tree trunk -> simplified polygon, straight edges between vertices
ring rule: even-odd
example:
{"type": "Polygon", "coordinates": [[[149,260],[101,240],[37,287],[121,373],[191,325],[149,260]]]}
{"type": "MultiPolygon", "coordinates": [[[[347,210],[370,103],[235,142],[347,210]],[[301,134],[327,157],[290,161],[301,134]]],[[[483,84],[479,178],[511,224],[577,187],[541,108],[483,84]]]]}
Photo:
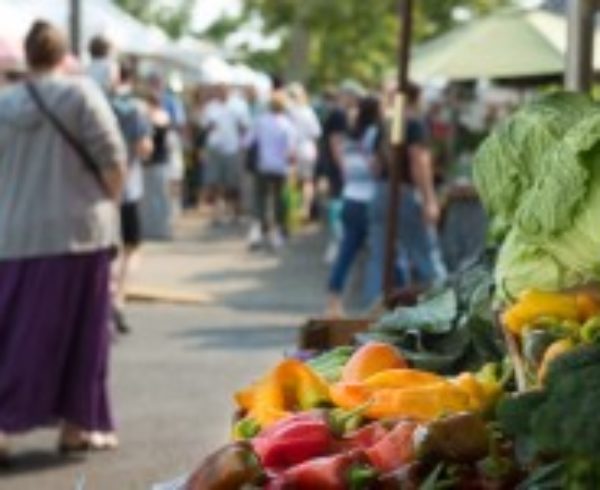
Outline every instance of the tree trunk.
{"type": "Polygon", "coordinates": [[[310,33],[307,26],[306,19],[304,14],[305,10],[305,6],[308,2],[304,1],[300,3],[296,13],[290,36],[290,45],[289,50],[290,54],[289,61],[285,76],[287,82],[297,81],[303,83],[307,81],[308,74],[310,43],[310,33]]]}

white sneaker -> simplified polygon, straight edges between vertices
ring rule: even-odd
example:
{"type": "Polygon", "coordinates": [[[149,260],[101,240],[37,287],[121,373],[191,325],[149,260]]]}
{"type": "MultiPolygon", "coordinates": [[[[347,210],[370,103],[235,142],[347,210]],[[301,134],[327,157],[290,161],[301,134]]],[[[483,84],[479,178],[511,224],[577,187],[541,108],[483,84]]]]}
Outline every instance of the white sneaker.
{"type": "Polygon", "coordinates": [[[283,236],[279,230],[273,230],[270,235],[270,244],[273,249],[277,251],[281,249],[285,244],[285,240],[283,236]]]}
{"type": "Polygon", "coordinates": [[[248,234],[247,241],[248,247],[251,249],[255,249],[261,246],[263,240],[263,236],[260,224],[254,223],[251,227],[248,234]]]}
{"type": "Polygon", "coordinates": [[[331,241],[328,245],[325,252],[323,259],[324,263],[328,265],[332,265],[335,261],[337,257],[339,249],[339,244],[335,241],[331,241]]]}

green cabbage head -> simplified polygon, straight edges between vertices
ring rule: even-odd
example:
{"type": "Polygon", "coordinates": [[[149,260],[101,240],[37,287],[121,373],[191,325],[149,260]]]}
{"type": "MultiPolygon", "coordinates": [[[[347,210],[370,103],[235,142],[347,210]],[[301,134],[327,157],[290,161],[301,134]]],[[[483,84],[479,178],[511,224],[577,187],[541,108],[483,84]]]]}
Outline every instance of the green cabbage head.
{"type": "Polygon", "coordinates": [[[526,105],[501,125],[484,141],[475,158],[474,176],[481,198],[490,218],[490,234],[493,239],[502,243],[496,269],[496,281],[499,291],[505,296],[515,296],[525,289],[535,288],[554,290],[571,287],[584,283],[600,280],[600,106],[587,96],[569,93],[555,93],[540,98],[526,105]]]}

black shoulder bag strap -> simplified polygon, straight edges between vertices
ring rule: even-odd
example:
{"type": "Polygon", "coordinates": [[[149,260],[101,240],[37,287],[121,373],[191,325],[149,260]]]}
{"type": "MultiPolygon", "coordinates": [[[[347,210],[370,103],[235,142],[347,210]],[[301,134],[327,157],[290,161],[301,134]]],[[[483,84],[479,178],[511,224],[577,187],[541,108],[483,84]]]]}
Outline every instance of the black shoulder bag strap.
{"type": "Polygon", "coordinates": [[[73,135],[70,132],[63,123],[48,107],[35,85],[30,81],[26,81],[25,87],[40,110],[47,118],[69,144],[76,152],[79,156],[87,171],[88,170],[104,193],[108,196],[111,194],[101,174],[100,168],[86,147],[73,135]]]}

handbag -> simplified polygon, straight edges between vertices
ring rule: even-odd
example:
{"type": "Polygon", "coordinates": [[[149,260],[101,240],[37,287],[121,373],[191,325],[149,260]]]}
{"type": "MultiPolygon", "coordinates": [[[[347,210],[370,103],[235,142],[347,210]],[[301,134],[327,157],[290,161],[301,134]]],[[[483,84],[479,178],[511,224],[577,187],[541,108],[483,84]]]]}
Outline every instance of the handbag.
{"type": "Polygon", "coordinates": [[[50,109],[46,103],[35,85],[32,81],[26,81],[25,86],[32,99],[40,110],[67,142],[77,153],[86,170],[90,173],[101,189],[106,196],[110,197],[111,193],[106,183],[102,177],[100,167],[90,153],[83,143],[80,142],[67,128],[64,124],[50,109]]]}

